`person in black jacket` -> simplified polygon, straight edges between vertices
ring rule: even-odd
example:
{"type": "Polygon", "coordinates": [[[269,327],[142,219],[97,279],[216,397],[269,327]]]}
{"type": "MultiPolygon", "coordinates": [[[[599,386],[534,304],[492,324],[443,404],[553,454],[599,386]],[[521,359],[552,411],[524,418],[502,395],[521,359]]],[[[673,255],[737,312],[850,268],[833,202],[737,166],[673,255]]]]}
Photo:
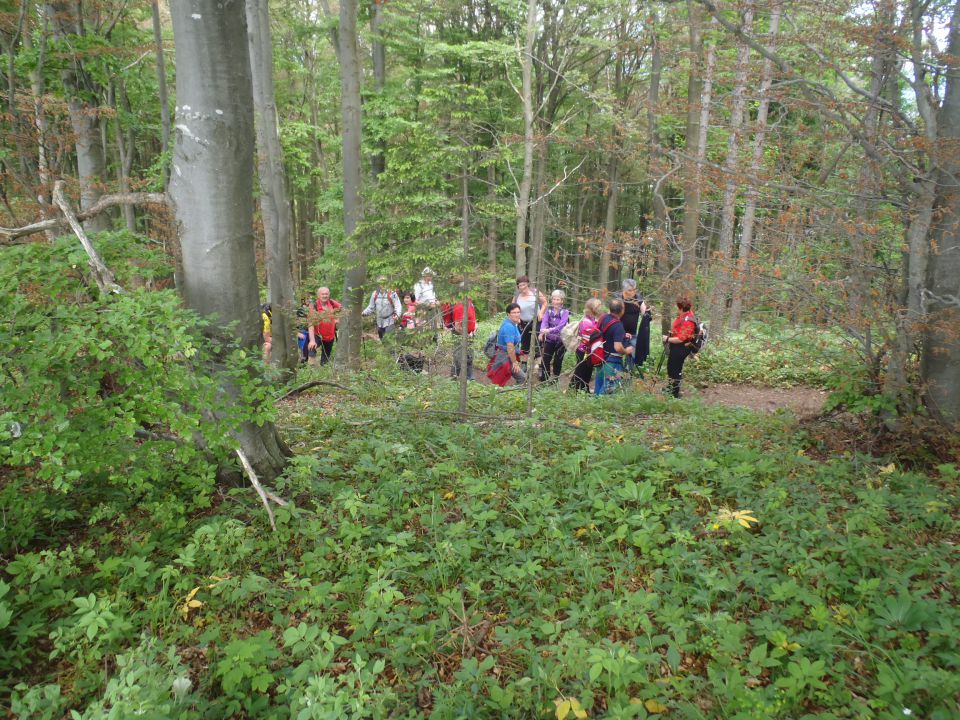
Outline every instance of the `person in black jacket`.
{"type": "Polygon", "coordinates": [[[652,316],[652,309],[646,304],[642,295],[638,292],[636,279],[625,279],[622,284],[622,291],[616,296],[624,302],[624,314],[621,320],[630,346],[634,347],[634,353],[625,357],[624,369],[629,373],[634,371],[635,367],[639,367],[643,365],[649,355],[650,339],[650,323],[652,316]]]}

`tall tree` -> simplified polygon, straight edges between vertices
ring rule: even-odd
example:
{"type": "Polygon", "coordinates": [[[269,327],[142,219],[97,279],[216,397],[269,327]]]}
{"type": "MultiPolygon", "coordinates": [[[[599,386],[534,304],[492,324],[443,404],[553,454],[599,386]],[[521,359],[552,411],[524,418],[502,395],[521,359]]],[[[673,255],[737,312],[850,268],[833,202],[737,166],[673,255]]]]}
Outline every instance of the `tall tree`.
{"type": "MultiPolygon", "coordinates": [[[[171,5],[177,61],[181,69],[176,78],[177,106],[173,167],[169,192],[175,211],[183,258],[183,296],[187,306],[205,316],[212,316],[219,334],[237,338],[244,347],[256,347],[260,337],[260,318],[253,229],[253,159],[254,141],[253,104],[248,46],[242,39],[247,37],[245,13],[234,4],[213,0],[173,0],[171,5]]],[[[257,424],[248,420],[236,436],[243,451],[261,479],[273,479],[284,469],[286,450],[272,423],[257,424]]],[[[225,392],[236,395],[236,388],[226,381],[225,392]]]]}
{"type": "Polygon", "coordinates": [[[293,372],[297,365],[297,349],[293,339],[294,292],[290,260],[293,224],[278,128],[273,76],[273,57],[268,6],[268,0],[245,0],[249,37],[252,83],[256,123],[261,212],[265,236],[268,295],[272,310],[273,337],[271,363],[293,372]]]}
{"type": "Polygon", "coordinates": [[[338,33],[341,87],[341,100],[344,234],[347,254],[347,267],[344,284],[344,337],[340,342],[338,352],[339,361],[354,369],[359,369],[361,357],[361,345],[363,297],[367,271],[367,262],[365,248],[357,229],[362,217],[361,173],[361,121],[360,66],[357,43],[357,0],[342,0],[340,7],[340,23],[338,33]]]}

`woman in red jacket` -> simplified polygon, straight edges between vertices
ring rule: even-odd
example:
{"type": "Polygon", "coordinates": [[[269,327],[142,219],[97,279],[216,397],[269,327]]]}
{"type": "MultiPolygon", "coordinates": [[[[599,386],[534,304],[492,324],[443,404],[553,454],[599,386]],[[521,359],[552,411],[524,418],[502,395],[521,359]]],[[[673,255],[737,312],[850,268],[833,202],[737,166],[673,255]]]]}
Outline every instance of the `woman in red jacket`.
{"type": "Polygon", "coordinates": [[[680,389],[683,366],[687,356],[691,353],[690,346],[696,335],[696,321],[689,298],[682,296],[676,299],[676,303],[679,313],[672,325],[671,334],[664,336],[664,341],[667,345],[669,351],[667,367],[668,381],[668,392],[676,398],[680,398],[680,389]]]}

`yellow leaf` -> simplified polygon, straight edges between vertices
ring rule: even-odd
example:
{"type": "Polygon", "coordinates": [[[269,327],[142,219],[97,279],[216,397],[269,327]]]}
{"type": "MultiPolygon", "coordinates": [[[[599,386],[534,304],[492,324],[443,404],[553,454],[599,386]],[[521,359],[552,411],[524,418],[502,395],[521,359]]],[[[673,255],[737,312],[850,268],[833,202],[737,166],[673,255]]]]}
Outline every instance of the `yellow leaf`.
{"type": "Polygon", "coordinates": [[[634,705],[642,704],[642,700],[639,700],[641,699],[635,697],[631,697],[629,700],[629,704],[634,705]]]}
{"type": "Polygon", "coordinates": [[[582,424],[582,420],[579,418],[577,418],[573,420],[572,419],[571,424],[579,428],[582,424]]]}
{"type": "Polygon", "coordinates": [[[575,532],[575,537],[581,537],[587,534],[588,530],[585,528],[578,528],[575,532]]]}
{"type": "Polygon", "coordinates": [[[202,607],[203,603],[201,601],[195,600],[191,600],[186,603],[187,608],[197,608],[202,607]]]}
{"type": "Polygon", "coordinates": [[[570,700],[571,708],[573,711],[576,718],[583,720],[588,717],[588,713],[582,708],[577,698],[573,698],[570,700]]]}
{"type": "Polygon", "coordinates": [[[894,462],[882,467],[878,471],[880,475],[888,475],[894,472],[896,468],[894,462]]]}
{"type": "Polygon", "coordinates": [[[571,704],[569,700],[555,700],[556,706],[556,712],[555,712],[557,720],[565,720],[571,709],[571,704]]]}
{"type": "Polygon", "coordinates": [[[648,712],[652,714],[657,714],[666,712],[668,709],[666,706],[653,699],[648,699],[643,703],[648,712]]]}
{"type": "Polygon", "coordinates": [[[622,443],[624,439],[624,435],[620,435],[615,438],[615,442],[619,444],[620,443],[622,443]]]}
{"type": "Polygon", "coordinates": [[[194,588],[190,591],[186,597],[185,601],[188,603],[192,600],[199,590],[199,586],[194,588]]]}
{"type": "Polygon", "coordinates": [[[456,496],[455,492],[451,491],[449,491],[443,495],[443,499],[448,500],[454,499],[456,496]]]}

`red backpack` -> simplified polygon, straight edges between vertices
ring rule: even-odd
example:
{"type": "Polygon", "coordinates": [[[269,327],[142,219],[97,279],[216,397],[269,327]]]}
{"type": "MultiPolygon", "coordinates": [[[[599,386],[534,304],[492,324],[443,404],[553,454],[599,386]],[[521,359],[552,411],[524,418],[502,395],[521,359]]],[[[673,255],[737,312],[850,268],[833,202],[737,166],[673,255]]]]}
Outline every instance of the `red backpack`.
{"type": "Polygon", "coordinates": [[[590,360],[593,366],[597,366],[601,365],[605,362],[606,356],[604,348],[604,333],[614,324],[619,320],[614,317],[611,321],[594,330],[591,334],[588,343],[590,360]]]}

